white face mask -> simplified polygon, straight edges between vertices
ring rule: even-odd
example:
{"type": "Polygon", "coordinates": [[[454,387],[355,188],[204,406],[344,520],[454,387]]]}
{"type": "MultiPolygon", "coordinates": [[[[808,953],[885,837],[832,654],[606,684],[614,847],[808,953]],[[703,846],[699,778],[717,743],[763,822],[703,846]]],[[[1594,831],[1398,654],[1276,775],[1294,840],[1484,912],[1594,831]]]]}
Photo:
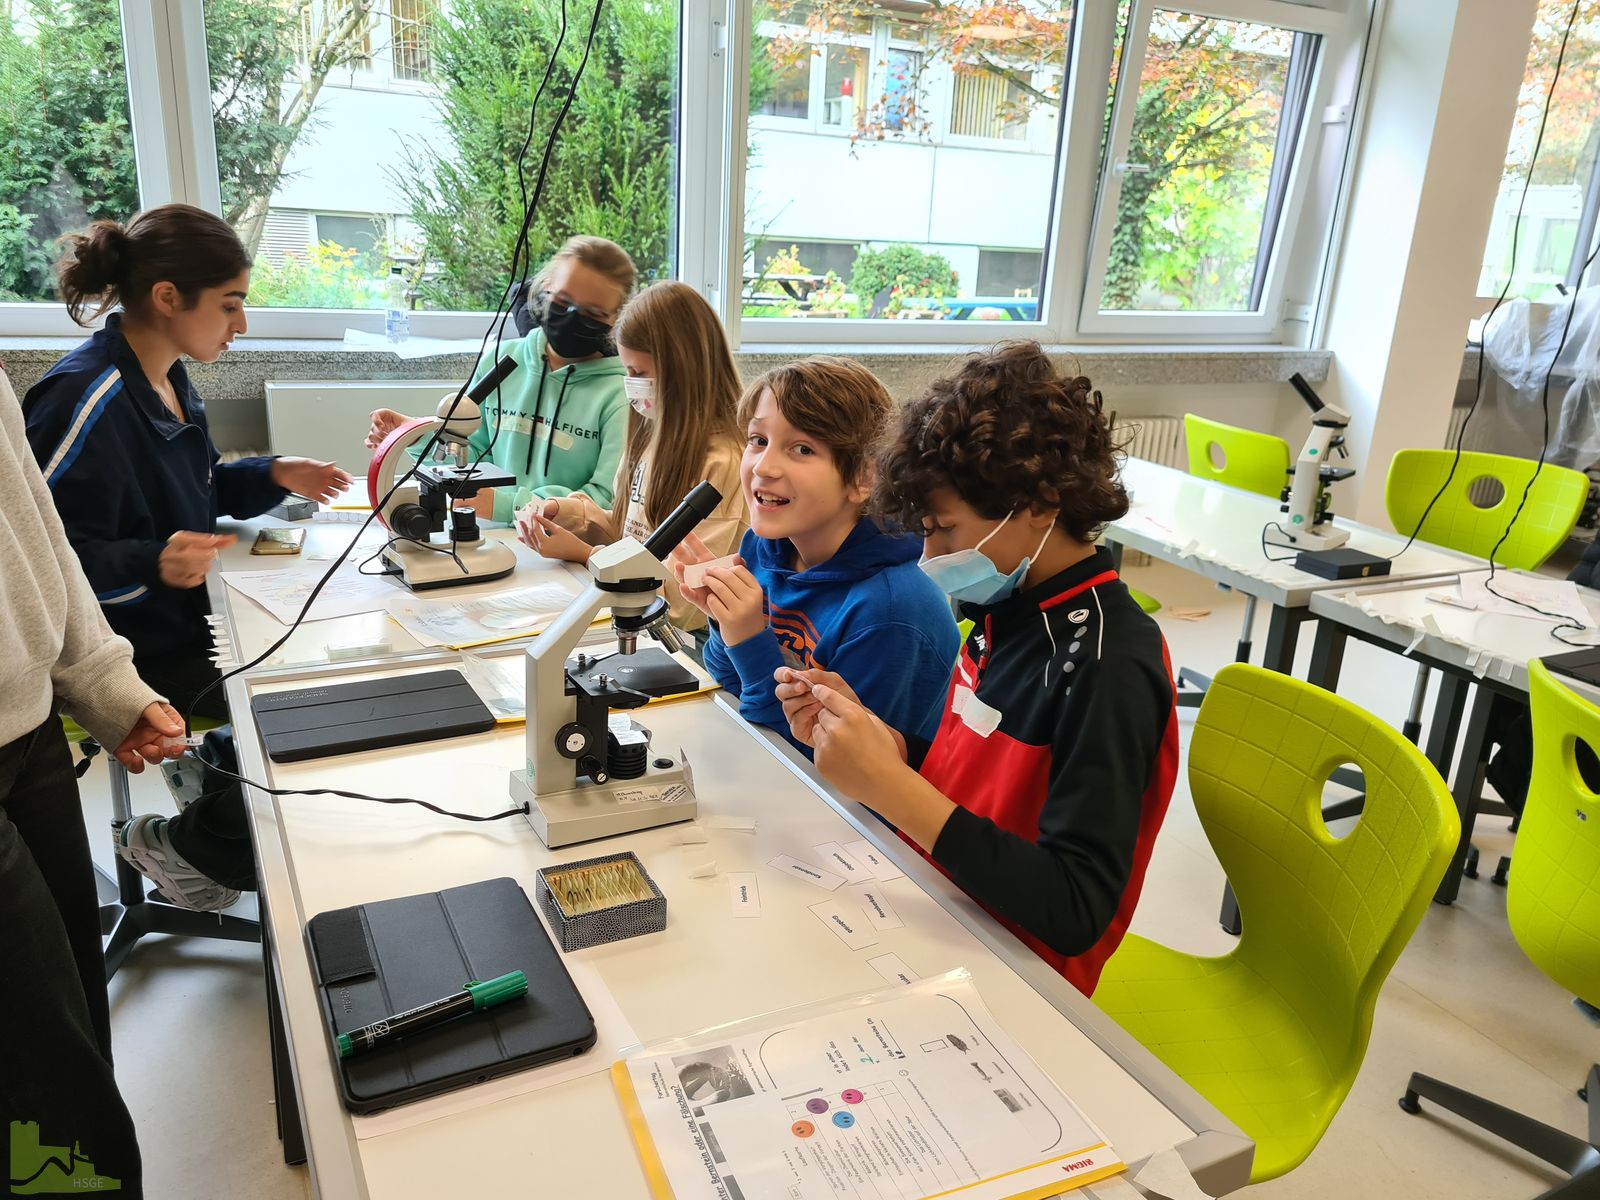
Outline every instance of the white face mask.
{"type": "Polygon", "coordinates": [[[652,378],[637,376],[626,376],[624,380],[625,392],[633,409],[646,419],[651,419],[655,416],[656,394],[656,381],[652,378]]]}
{"type": "Polygon", "coordinates": [[[1056,522],[1053,517],[1033,555],[1024,558],[1009,575],[1003,575],[981,548],[1002,529],[1015,513],[1014,509],[974,546],[948,554],[922,559],[919,563],[920,568],[953,599],[983,605],[994,604],[1011,595],[1025,578],[1033,560],[1042,550],[1056,522]]]}

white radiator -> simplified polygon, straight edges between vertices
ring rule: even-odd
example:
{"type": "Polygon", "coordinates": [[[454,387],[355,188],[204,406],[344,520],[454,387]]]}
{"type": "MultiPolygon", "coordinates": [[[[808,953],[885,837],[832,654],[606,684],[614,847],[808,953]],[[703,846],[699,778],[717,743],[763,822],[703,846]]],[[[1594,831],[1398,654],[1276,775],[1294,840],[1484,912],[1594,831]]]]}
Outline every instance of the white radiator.
{"type": "Polygon", "coordinates": [[[270,449],[273,454],[301,455],[339,463],[357,477],[365,474],[373,452],[363,446],[372,409],[391,408],[409,415],[431,416],[440,398],[457,390],[460,380],[328,381],[294,381],[266,381],[265,390],[270,449]]]}
{"type": "Polygon", "coordinates": [[[1121,417],[1113,414],[1115,439],[1124,445],[1125,452],[1129,455],[1178,469],[1187,469],[1187,457],[1184,442],[1184,427],[1182,418],[1162,415],[1121,417]]]}

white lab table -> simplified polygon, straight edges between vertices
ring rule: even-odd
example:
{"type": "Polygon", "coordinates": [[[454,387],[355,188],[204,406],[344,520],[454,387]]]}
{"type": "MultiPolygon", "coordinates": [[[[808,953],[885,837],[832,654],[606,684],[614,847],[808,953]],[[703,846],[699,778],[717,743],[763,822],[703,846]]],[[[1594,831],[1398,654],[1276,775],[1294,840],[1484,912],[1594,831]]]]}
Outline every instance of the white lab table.
{"type": "MultiPolygon", "coordinates": [[[[1263,666],[1291,674],[1300,625],[1314,617],[1309,602],[1318,592],[1351,586],[1351,580],[1329,580],[1294,568],[1291,563],[1272,560],[1295,552],[1278,547],[1262,548],[1262,531],[1269,523],[1285,520],[1277,500],[1192,476],[1170,467],[1131,457],[1124,464],[1122,480],[1133,495],[1129,514],[1107,526],[1103,537],[1118,546],[1133,549],[1214,580],[1272,606],[1263,666]]],[[[1393,581],[1470,569],[1473,559],[1418,541],[1396,557],[1387,579],[1393,581]]],[[[1404,537],[1336,517],[1335,525],[1351,534],[1348,547],[1378,556],[1396,555],[1406,543],[1404,537]]]]}
{"type": "MultiPolygon", "coordinates": [[[[290,523],[268,515],[245,521],[220,519],[217,532],[236,535],[238,541],[220,554],[219,565],[223,572],[252,572],[293,569],[326,571],[360,533],[362,542],[340,569],[345,572],[376,553],[389,537],[386,529],[376,520],[361,534],[361,525],[304,520],[290,523]],[[308,536],[299,555],[254,555],[249,551],[259,530],[273,528],[303,528],[308,536]]],[[[328,646],[388,644],[389,649],[367,658],[401,656],[427,649],[383,610],[321,620],[314,602],[305,622],[260,665],[265,668],[329,663],[328,646]]],[[[255,602],[213,575],[211,583],[214,610],[223,616],[229,643],[222,664],[224,670],[254,660],[290,629],[255,602]]],[[[483,537],[510,545],[517,555],[517,570],[504,579],[414,593],[396,580],[389,580],[395,599],[419,595],[426,598],[466,600],[545,582],[556,569],[586,583],[589,576],[568,564],[553,564],[518,542],[511,528],[487,523],[483,537]]],[[[375,560],[367,569],[378,571],[375,560]]]]}
{"type": "MultiPolygon", "coordinates": [[[[1528,689],[1527,665],[1533,659],[1568,652],[1574,648],[1552,636],[1552,622],[1459,608],[1429,600],[1429,593],[1452,590],[1459,581],[1487,576],[1486,570],[1399,582],[1381,581],[1319,592],[1310,600],[1311,613],[1319,619],[1313,647],[1311,673],[1323,686],[1336,687],[1346,643],[1350,636],[1410,657],[1441,672],[1441,684],[1424,751],[1444,778],[1449,779],[1461,819],[1461,841],[1435,897],[1441,904],[1456,899],[1482,794],[1492,713],[1498,696],[1525,705],[1528,689]],[[1462,717],[1475,684],[1477,688],[1462,737],[1462,717]]],[[[1600,627],[1600,592],[1578,589],[1596,627],[1600,627]]],[[[1593,701],[1600,702],[1600,689],[1563,675],[1562,682],[1593,701]]],[[[1497,577],[1519,574],[1497,568],[1497,577]]]]}
{"type": "MultiPolygon", "coordinates": [[[[646,1186],[607,1075],[600,1073],[403,1130],[359,1140],[338,1096],[335,1063],[313,983],[303,932],[308,918],[329,909],[509,875],[532,895],[537,867],[625,848],[636,852],[669,899],[666,931],[576,953],[593,964],[640,1040],[685,1033],[736,1018],[886,986],[866,960],[891,951],[924,977],[965,966],[995,1016],[1102,1128],[1130,1164],[1174,1145],[1213,1194],[1247,1183],[1253,1145],[1243,1134],[861,807],[834,796],[785,743],[744,723],[720,695],[640,710],[659,745],[683,747],[695,765],[702,825],[715,814],[754,817],[755,833],[709,828],[710,844],[681,850],[671,827],[550,852],[521,815],[490,824],[464,824],[413,807],[249,791],[258,859],[281,1129],[287,1158],[309,1160],[316,1194],[324,1198],[484,1195],[522,1188],[541,1195],[645,1196],[646,1186]],[[806,858],[819,843],[870,837],[908,876],[884,886],[906,927],[879,933],[880,945],[852,953],[807,910],[829,895],[763,864],[780,853],[806,858]],[[727,872],[757,871],[764,916],[732,919],[727,872]],[[717,862],[714,878],[690,879],[686,867],[709,856],[717,862]]],[[[478,814],[508,808],[508,773],[525,760],[522,728],[296,764],[269,763],[250,717],[249,698],[261,692],[448,665],[455,656],[435,651],[379,663],[256,671],[228,682],[242,772],[275,787],[335,786],[381,795],[408,795],[478,814]]],[[[596,1072],[610,1064],[618,1047],[594,1048],[596,1072]]]]}

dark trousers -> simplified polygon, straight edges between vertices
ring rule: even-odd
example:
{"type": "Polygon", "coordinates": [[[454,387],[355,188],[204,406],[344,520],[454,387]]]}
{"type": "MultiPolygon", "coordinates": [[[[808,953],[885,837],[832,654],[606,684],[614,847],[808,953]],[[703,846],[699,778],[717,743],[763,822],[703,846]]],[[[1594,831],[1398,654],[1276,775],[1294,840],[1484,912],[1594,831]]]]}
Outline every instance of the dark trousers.
{"type": "MultiPolygon", "coordinates": [[[[240,890],[255,890],[257,886],[252,844],[241,784],[228,782],[225,776],[207,775],[207,790],[166,825],[173,848],[198,870],[224,886],[240,890]]],[[[135,666],[144,681],[187,717],[226,721],[230,718],[221,686],[199,695],[220,676],[216,667],[206,658],[177,659],[169,656],[151,662],[136,658],[135,666]]]]}
{"type": "MultiPolygon", "coordinates": [[[[13,1190],[33,1180],[75,1180],[82,1189],[90,1176],[121,1180],[120,1196],[141,1196],[141,1162],[132,1119],[118,1091],[112,1067],[109,1007],[95,881],[70,752],[58,719],[54,715],[31,734],[0,748],[0,1048],[0,1118],[6,1127],[8,1178],[13,1190]]],[[[66,1182],[57,1191],[76,1190],[66,1182]]]]}

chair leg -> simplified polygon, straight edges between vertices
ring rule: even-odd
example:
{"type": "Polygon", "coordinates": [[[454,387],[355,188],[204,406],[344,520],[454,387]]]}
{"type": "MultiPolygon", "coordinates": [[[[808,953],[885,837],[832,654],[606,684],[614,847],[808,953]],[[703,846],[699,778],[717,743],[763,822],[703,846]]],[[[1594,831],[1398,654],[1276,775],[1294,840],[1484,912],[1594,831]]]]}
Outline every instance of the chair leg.
{"type": "MultiPolygon", "coordinates": [[[[249,918],[214,912],[202,912],[181,908],[161,898],[159,893],[146,893],[146,878],[119,854],[116,859],[117,900],[103,904],[100,909],[108,981],[113,977],[139,940],[150,933],[259,943],[261,936],[259,923],[249,918]]],[[[122,829],[132,817],[131,796],[125,768],[112,759],[110,767],[113,814],[111,823],[114,843],[120,843],[122,829]]],[[[105,875],[97,866],[98,875],[105,875]]]]}
{"type": "Polygon", "coordinates": [[[1501,856],[1498,861],[1496,869],[1491,878],[1491,883],[1497,886],[1506,887],[1508,882],[1508,873],[1511,863],[1511,856],[1501,856]]]}
{"type": "Polygon", "coordinates": [[[1402,734],[1414,744],[1420,744],[1423,711],[1432,668],[1421,666],[1418,671],[1415,679],[1412,699],[1408,713],[1402,727],[1402,734]]]}
{"type": "Polygon", "coordinates": [[[1477,879],[1479,875],[1480,850],[1474,845],[1469,845],[1462,871],[1463,876],[1472,879],[1477,879]]]}
{"type": "Polygon", "coordinates": [[[1600,1146],[1600,1063],[1591,1067],[1585,1086],[1579,1090],[1579,1096],[1587,1103],[1589,1136],[1591,1143],[1600,1146]]]}
{"type": "Polygon", "coordinates": [[[1236,898],[1230,883],[1225,883],[1224,895],[1219,916],[1219,924],[1224,931],[1234,936],[1240,936],[1242,929],[1242,921],[1236,898]]]}
{"type": "Polygon", "coordinates": [[[1236,662],[1245,663],[1249,662],[1252,650],[1252,634],[1258,598],[1250,594],[1247,598],[1240,637],[1236,649],[1236,662]]]}
{"type": "Polygon", "coordinates": [[[1424,1098],[1511,1143],[1570,1175],[1586,1174],[1600,1169],[1600,1150],[1590,1143],[1498,1104],[1419,1073],[1411,1075],[1406,1094],[1398,1103],[1408,1113],[1421,1113],[1419,1098],[1424,1098]]]}

